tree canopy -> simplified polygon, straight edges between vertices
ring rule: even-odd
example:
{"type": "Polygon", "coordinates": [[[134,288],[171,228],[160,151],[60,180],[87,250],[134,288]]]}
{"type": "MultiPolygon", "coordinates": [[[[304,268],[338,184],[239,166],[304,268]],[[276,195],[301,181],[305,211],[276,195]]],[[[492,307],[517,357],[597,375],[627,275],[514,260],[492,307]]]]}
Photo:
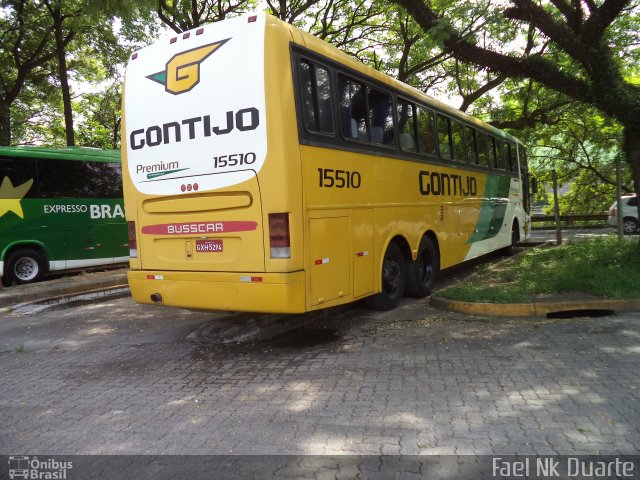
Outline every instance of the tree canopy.
{"type": "Polygon", "coordinates": [[[440,44],[442,51],[447,52],[461,62],[514,79],[531,80],[581,104],[593,107],[622,126],[625,158],[632,170],[635,191],[640,193],[640,98],[638,33],[640,24],[638,3],[631,0],[524,0],[467,2],[462,0],[391,0],[404,8],[428,35],[440,44]]]}
{"type": "Polygon", "coordinates": [[[131,51],[154,40],[161,28],[179,32],[249,11],[263,10],[304,29],[378,69],[428,93],[453,99],[458,107],[522,138],[531,149],[532,157],[542,172],[549,165],[584,185],[596,184],[607,190],[612,181],[611,166],[618,157],[627,161],[630,171],[624,189],[640,191],[640,15],[639,0],[391,0],[223,0],[142,0],[137,2],[82,0],[3,0],[0,15],[0,144],[78,144],[115,147],[119,146],[120,84],[125,62],[131,51]]]}

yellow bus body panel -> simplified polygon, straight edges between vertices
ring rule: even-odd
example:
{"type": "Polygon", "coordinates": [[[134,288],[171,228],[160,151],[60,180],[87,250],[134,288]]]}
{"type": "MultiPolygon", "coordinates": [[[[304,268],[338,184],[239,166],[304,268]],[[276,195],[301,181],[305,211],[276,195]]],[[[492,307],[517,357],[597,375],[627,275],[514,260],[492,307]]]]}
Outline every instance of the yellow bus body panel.
{"type": "Polygon", "coordinates": [[[303,313],[305,309],[305,298],[304,271],[283,274],[247,273],[194,272],[146,271],[131,270],[128,274],[128,279],[133,298],[138,303],[162,305],[194,309],[286,313],[303,313]],[[162,302],[154,302],[150,297],[157,293],[162,297],[162,302]]]}

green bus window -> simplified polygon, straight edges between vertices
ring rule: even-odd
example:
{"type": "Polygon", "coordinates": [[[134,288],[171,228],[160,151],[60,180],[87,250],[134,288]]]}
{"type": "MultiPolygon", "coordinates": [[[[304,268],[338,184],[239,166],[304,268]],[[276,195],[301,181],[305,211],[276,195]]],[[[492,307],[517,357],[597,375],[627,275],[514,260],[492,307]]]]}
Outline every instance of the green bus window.
{"type": "Polygon", "coordinates": [[[466,160],[464,137],[464,126],[459,122],[452,120],[451,123],[451,129],[453,152],[453,159],[459,161],[465,162],[466,160]]]}
{"type": "Polygon", "coordinates": [[[365,103],[365,90],[363,84],[340,75],[338,78],[338,83],[340,103],[340,116],[342,128],[342,133],[345,138],[351,140],[357,140],[369,142],[369,132],[367,123],[365,103]]]}
{"type": "Polygon", "coordinates": [[[385,145],[389,146],[394,145],[395,141],[392,114],[392,101],[389,95],[373,89],[368,89],[368,96],[369,118],[370,126],[371,142],[375,144],[385,145]]]}
{"type": "Polygon", "coordinates": [[[37,159],[37,187],[39,198],[117,198],[122,197],[122,192],[120,164],[114,163],[76,161],[69,161],[54,159],[37,159]]]}
{"type": "Polygon", "coordinates": [[[448,160],[452,158],[451,144],[450,139],[450,119],[441,115],[437,115],[437,125],[438,141],[440,156],[442,159],[446,159],[448,160]]]}
{"type": "Polygon", "coordinates": [[[487,135],[481,132],[476,132],[476,142],[478,158],[478,165],[485,167],[489,167],[489,158],[487,154],[487,135]]]}
{"type": "Polygon", "coordinates": [[[426,109],[422,107],[418,107],[418,130],[419,152],[433,155],[437,153],[437,145],[435,123],[434,113],[430,110],[426,109]]]}
{"type": "Polygon", "coordinates": [[[300,60],[300,67],[301,91],[303,107],[303,118],[305,127],[308,131],[329,134],[333,134],[333,117],[331,87],[329,73],[325,68],[312,64],[305,60],[300,60]]]}
{"type": "Polygon", "coordinates": [[[397,103],[397,118],[399,129],[399,142],[401,150],[409,152],[417,152],[417,146],[415,132],[415,107],[414,105],[403,100],[399,99],[397,103]]]}
{"type": "Polygon", "coordinates": [[[476,143],[475,139],[476,137],[476,133],[474,129],[468,126],[466,127],[465,144],[465,149],[468,162],[475,165],[478,163],[478,158],[476,150],[476,143]]]}

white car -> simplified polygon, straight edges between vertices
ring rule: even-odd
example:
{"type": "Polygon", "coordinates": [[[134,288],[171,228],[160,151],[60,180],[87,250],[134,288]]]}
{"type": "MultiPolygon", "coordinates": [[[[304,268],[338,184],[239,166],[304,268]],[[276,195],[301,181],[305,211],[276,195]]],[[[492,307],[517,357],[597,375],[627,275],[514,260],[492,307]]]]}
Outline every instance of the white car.
{"type": "MultiPolygon", "coordinates": [[[[626,195],[621,197],[622,208],[623,228],[624,233],[627,234],[639,233],[640,229],[640,224],[638,218],[638,198],[635,193],[631,195],[626,195]]],[[[610,207],[609,212],[608,223],[614,226],[617,226],[617,215],[620,213],[616,202],[610,207]]]]}

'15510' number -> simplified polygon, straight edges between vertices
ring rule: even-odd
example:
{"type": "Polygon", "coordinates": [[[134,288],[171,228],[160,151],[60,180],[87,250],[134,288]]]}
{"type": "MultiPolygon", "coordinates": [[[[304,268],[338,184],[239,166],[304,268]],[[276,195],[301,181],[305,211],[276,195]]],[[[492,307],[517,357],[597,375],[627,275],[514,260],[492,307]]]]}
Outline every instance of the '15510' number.
{"type": "Polygon", "coordinates": [[[361,182],[361,174],[357,171],[349,171],[329,169],[318,168],[319,178],[319,186],[322,188],[360,188],[361,182]]]}

